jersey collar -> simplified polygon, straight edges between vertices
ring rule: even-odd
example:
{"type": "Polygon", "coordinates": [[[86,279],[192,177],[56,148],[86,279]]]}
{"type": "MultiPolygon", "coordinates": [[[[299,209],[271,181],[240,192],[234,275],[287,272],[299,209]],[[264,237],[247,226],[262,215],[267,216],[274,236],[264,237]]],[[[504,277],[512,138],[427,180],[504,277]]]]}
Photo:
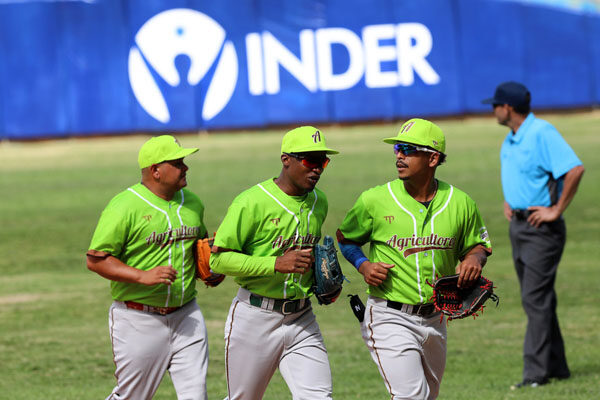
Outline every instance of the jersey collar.
{"type": "Polygon", "coordinates": [[[314,193],[315,189],[309,192],[304,196],[291,196],[287,194],[274,182],[274,177],[261,183],[264,188],[281,201],[288,207],[297,208],[304,204],[311,204],[314,200],[314,193]]]}
{"type": "Polygon", "coordinates": [[[181,192],[183,189],[177,191],[174,195],[170,202],[158,196],[149,189],[142,183],[138,183],[131,187],[131,188],[137,192],[149,201],[156,205],[160,205],[164,208],[168,208],[170,203],[174,203],[179,204],[181,201],[181,192]]]}
{"type": "Polygon", "coordinates": [[[512,130],[508,135],[508,139],[513,143],[517,143],[517,144],[521,142],[529,129],[535,118],[533,113],[530,112],[519,128],[515,134],[512,133],[512,130]]]}
{"type": "Polygon", "coordinates": [[[415,199],[407,192],[405,188],[402,180],[398,179],[392,181],[391,186],[392,190],[399,200],[405,204],[411,204],[411,207],[419,208],[420,209],[424,207],[430,210],[434,208],[437,203],[444,200],[447,196],[448,190],[450,186],[446,183],[435,177],[438,185],[437,190],[435,196],[431,200],[428,207],[426,207],[421,203],[415,199]]]}

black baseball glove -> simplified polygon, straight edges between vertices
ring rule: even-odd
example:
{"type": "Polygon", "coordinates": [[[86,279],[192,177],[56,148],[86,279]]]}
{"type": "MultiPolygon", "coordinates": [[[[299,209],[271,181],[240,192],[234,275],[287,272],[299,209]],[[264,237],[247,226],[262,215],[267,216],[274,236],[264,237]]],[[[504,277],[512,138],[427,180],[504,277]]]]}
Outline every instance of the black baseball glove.
{"type": "Polygon", "coordinates": [[[497,295],[493,293],[493,283],[482,276],[468,287],[463,287],[459,288],[457,285],[459,275],[449,275],[437,279],[433,285],[433,300],[436,310],[440,311],[448,317],[448,320],[459,319],[472,315],[476,317],[479,310],[483,311],[484,303],[491,298],[498,306],[499,300],[497,295]]]}
{"type": "Polygon", "coordinates": [[[336,300],[341,292],[344,278],[337,256],[337,251],[334,244],[334,239],[330,236],[324,236],[323,245],[317,244],[314,249],[315,266],[314,267],[314,280],[313,291],[318,300],[319,304],[331,304],[336,300]]]}

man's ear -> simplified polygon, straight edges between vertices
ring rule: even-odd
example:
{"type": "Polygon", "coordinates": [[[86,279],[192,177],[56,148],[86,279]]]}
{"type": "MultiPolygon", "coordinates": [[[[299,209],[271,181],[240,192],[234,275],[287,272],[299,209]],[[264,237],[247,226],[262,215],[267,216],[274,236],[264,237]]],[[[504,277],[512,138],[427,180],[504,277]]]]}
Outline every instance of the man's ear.
{"type": "Polygon", "coordinates": [[[158,180],[160,177],[160,172],[158,164],[152,164],[149,168],[151,176],[155,179],[158,180]]]}
{"type": "Polygon", "coordinates": [[[430,153],[429,164],[430,167],[436,167],[440,162],[440,153],[436,152],[437,153],[430,153]]]}
{"type": "Polygon", "coordinates": [[[516,113],[514,107],[508,104],[505,104],[506,109],[510,116],[514,115],[516,113]]]}
{"type": "Polygon", "coordinates": [[[290,156],[289,156],[286,154],[281,154],[281,161],[284,167],[289,167],[290,161],[290,156]]]}

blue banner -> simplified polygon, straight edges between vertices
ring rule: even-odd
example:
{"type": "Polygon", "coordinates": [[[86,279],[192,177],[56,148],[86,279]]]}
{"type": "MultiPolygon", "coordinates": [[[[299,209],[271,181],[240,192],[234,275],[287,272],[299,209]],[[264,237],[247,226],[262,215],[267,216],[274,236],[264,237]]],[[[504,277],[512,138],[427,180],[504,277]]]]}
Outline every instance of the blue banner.
{"type": "Polygon", "coordinates": [[[533,108],[562,108],[588,106],[600,103],[600,69],[600,16],[514,2],[490,0],[219,0],[138,0],[36,1],[1,2],[0,7],[0,139],[21,139],[147,131],[216,129],[311,123],[402,119],[417,116],[439,116],[490,111],[479,101],[490,96],[499,82],[518,79],[531,89],[533,108]]]}

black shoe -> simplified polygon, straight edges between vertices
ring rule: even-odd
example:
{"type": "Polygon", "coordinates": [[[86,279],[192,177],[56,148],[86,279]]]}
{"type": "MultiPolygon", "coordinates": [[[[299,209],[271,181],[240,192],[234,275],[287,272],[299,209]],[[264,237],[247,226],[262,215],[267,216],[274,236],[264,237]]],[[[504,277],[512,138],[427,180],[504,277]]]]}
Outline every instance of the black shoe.
{"type": "Polygon", "coordinates": [[[523,381],[513,385],[511,385],[510,389],[515,390],[528,387],[534,388],[548,383],[548,379],[525,379],[523,381]]]}

